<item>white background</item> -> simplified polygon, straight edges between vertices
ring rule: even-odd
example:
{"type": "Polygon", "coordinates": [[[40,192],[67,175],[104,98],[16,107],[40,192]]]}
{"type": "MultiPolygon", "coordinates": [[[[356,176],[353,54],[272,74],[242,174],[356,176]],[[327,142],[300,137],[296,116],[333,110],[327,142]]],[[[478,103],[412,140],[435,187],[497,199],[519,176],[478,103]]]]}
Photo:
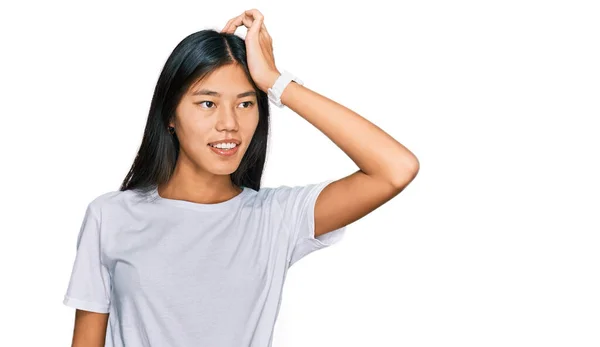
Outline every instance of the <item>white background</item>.
{"type": "MultiPolygon", "coordinates": [[[[370,1],[362,3],[320,1],[66,2],[62,1],[4,2],[0,8],[0,80],[2,128],[1,250],[2,346],[68,346],[72,337],[74,310],[62,304],[75,254],[76,237],[88,202],[100,194],[117,189],[129,169],[140,143],[155,83],[165,60],[179,41],[192,32],[209,28],[220,30],[229,19],[250,8],[260,9],[273,40],[276,65],[300,76],[306,86],[354,110],[389,133],[419,157],[420,171],[415,180],[397,197],[349,227],[343,242],[308,256],[289,271],[273,346],[297,347],[366,346],[546,346],[600,346],[600,128],[598,124],[600,113],[600,13],[593,1],[370,1]]],[[[291,110],[272,107],[272,136],[262,186],[309,184],[347,176],[359,168],[323,134],[291,110]]],[[[245,37],[246,28],[239,28],[235,33],[245,37]]]]}

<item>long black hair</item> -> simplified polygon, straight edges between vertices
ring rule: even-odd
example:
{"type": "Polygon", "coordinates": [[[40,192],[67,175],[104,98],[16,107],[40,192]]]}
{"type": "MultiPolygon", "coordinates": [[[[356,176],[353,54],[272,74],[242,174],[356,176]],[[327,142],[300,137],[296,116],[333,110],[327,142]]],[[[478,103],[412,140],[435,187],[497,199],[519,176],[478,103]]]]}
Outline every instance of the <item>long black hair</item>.
{"type": "Polygon", "coordinates": [[[175,116],[175,111],[182,97],[191,86],[219,67],[229,64],[240,64],[257,94],[257,103],[259,114],[259,121],[252,139],[237,170],[230,175],[234,185],[248,187],[258,191],[259,189],[267,151],[267,143],[269,128],[269,107],[267,94],[259,89],[251,77],[247,64],[245,40],[233,34],[223,33],[208,29],[190,34],[179,43],[168,58],[158,79],[152,99],[145,129],[139,150],[129,171],[120,188],[121,191],[134,189],[146,192],[159,184],[167,182],[173,173],[179,153],[179,142],[176,134],[171,134],[168,130],[168,124],[175,116]]]}

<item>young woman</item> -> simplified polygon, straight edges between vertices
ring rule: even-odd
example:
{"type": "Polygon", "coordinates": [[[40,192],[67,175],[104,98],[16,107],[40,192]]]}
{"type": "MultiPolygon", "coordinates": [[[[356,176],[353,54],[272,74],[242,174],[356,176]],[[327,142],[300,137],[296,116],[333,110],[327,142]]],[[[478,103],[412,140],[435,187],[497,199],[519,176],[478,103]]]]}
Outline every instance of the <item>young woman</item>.
{"type": "Polygon", "coordinates": [[[364,216],[391,199],[413,180],[418,170],[418,161],[412,153],[380,129],[357,114],[308,88],[286,71],[282,74],[275,66],[271,39],[259,11],[253,8],[230,20],[221,32],[205,30],[190,35],[180,42],[169,57],[156,85],[140,149],[119,191],[102,194],[89,203],[77,240],[77,253],[63,304],[76,308],[73,346],[217,346],[221,347],[270,346],[287,270],[294,263],[311,252],[329,246],[342,238],[346,226],[364,216]],[[277,99],[320,130],[345,152],[361,169],[346,177],[303,186],[261,188],[260,183],[266,155],[269,120],[269,95],[272,91],[272,103],[280,106],[277,99]],[[249,28],[245,40],[233,34],[241,24],[249,28]]]}

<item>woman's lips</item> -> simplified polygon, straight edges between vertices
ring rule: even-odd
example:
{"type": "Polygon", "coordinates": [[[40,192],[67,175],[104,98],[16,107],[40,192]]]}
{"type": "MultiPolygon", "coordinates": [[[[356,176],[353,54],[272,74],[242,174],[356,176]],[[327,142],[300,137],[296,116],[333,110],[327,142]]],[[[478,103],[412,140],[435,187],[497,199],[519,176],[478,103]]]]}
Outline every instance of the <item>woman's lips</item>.
{"type": "Polygon", "coordinates": [[[230,149],[225,149],[214,147],[209,144],[209,148],[215,153],[221,156],[228,157],[232,156],[233,155],[238,151],[239,145],[237,145],[234,147],[230,149]]]}

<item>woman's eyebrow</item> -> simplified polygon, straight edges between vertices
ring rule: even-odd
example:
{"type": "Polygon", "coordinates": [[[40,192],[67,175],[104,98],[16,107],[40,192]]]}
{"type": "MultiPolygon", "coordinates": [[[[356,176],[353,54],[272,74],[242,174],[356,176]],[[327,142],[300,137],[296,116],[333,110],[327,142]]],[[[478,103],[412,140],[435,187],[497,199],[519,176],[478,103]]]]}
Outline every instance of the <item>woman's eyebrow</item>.
{"type": "MultiPolygon", "coordinates": [[[[215,91],[210,90],[206,89],[202,89],[197,91],[196,91],[192,94],[193,96],[198,95],[208,95],[221,97],[221,94],[215,91]]],[[[248,96],[256,96],[256,92],[252,90],[251,91],[247,91],[239,94],[238,93],[237,98],[240,98],[248,96]]]]}

